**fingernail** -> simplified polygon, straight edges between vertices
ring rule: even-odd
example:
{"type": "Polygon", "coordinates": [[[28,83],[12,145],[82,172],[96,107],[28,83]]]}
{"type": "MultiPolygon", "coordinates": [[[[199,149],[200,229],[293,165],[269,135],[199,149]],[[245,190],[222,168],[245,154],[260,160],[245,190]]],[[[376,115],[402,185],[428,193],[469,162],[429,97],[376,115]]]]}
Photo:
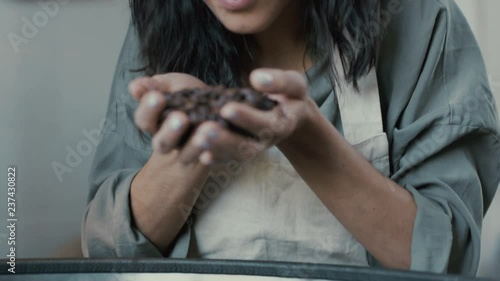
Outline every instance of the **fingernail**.
{"type": "Polygon", "coordinates": [[[207,165],[213,164],[213,158],[211,152],[207,151],[205,151],[200,155],[199,160],[202,164],[207,165]]]}
{"type": "Polygon", "coordinates": [[[205,149],[209,149],[210,147],[210,145],[205,136],[201,135],[198,135],[195,140],[195,144],[199,147],[205,149]]]}
{"type": "Polygon", "coordinates": [[[159,102],[159,100],[157,96],[152,94],[150,94],[147,98],[147,103],[150,108],[154,108],[158,106],[159,102]]]}
{"type": "Polygon", "coordinates": [[[217,136],[218,135],[217,131],[213,130],[209,130],[207,133],[207,135],[210,140],[214,140],[217,136]]]}
{"type": "Polygon", "coordinates": [[[168,123],[169,121],[169,126],[171,130],[176,131],[180,130],[183,126],[183,124],[180,118],[176,117],[177,116],[172,116],[171,118],[170,116],[168,123]]]}
{"type": "Polygon", "coordinates": [[[256,72],[254,77],[255,77],[257,83],[258,83],[262,86],[263,86],[267,87],[272,85],[274,80],[274,77],[270,74],[266,72],[265,72],[260,71],[256,72]]]}
{"type": "Polygon", "coordinates": [[[202,127],[200,130],[201,133],[205,134],[208,138],[210,140],[214,140],[218,135],[218,133],[216,129],[206,126],[207,127],[202,127]]]}
{"type": "Polygon", "coordinates": [[[236,118],[236,111],[231,107],[225,107],[221,110],[220,114],[223,118],[232,119],[236,118]]]}

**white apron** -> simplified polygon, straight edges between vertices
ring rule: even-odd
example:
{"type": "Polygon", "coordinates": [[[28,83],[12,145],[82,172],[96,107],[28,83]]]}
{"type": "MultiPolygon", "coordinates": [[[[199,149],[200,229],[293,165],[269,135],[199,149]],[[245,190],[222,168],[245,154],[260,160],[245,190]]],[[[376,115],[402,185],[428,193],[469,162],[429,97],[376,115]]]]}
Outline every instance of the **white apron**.
{"type": "MultiPolygon", "coordinates": [[[[287,159],[276,147],[272,147],[258,156],[254,161],[241,166],[241,173],[230,178],[229,185],[217,191],[216,196],[204,196],[203,200],[199,199],[193,223],[192,243],[196,249],[199,258],[220,259],[263,260],[322,263],[364,266],[368,265],[366,252],[362,245],[346,230],[336,218],[323,204],[301,178],[287,159]],[[210,198],[210,203],[205,202],[210,198]]],[[[359,93],[346,84],[337,86],[337,96],[342,122],[344,137],[368,160],[384,175],[389,175],[388,141],[383,127],[376,73],[374,69],[358,83],[359,93]]],[[[335,58],[338,63],[338,53],[335,58]]],[[[335,182],[331,182],[334,189],[335,182]]]]}

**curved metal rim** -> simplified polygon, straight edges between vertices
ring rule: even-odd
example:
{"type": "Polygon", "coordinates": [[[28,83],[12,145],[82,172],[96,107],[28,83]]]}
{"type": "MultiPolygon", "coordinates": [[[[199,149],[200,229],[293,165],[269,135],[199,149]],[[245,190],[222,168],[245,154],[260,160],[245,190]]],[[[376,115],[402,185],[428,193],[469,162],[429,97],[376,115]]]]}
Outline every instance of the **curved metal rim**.
{"type": "MultiPolygon", "coordinates": [[[[446,281],[487,280],[452,275],[388,270],[378,268],[354,267],[323,264],[279,262],[257,261],[222,260],[163,259],[18,259],[16,263],[16,274],[61,274],[84,273],[181,273],[235,275],[262,276],[307,279],[341,280],[352,281],[370,281],[423,280],[428,281],[441,280],[446,281]]],[[[2,260],[0,274],[12,274],[7,271],[9,266],[6,260],[2,260]]]]}

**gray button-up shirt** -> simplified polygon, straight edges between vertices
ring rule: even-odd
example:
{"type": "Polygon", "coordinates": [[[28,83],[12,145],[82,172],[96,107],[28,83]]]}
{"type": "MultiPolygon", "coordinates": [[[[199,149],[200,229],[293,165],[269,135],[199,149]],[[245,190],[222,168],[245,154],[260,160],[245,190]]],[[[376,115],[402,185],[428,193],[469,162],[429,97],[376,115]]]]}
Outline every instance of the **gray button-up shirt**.
{"type": "MultiPolygon", "coordinates": [[[[496,111],[480,50],[464,17],[453,1],[438,1],[384,0],[382,4],[382,22],[378,22],[382,38],[377,65],[377,69],[385,130],[390,142],[391,178],[413,194],[417,207],[412,244],[411,269],[416,270],[475,274],[479,261],[482,218],[492,199],[500,180],[500,137],[496,111]]],[[[117,68],[106,119],[90,175],[90,189],[87,208],[82,223],[83,250],[87,257],[160,257],[164,256],[133,224],[129,202],[130,182],[151,156],[150,137],[142,138],[132,119],[137,103],[129,95],[127,87],[130,80],[144,74],[130,70],[141,67],[136,36],[132,27],[126,38],[117,68]]],[[[326,117],[341,131],[341,124],[334,98],[327,98],[333,93],[325,74],[313,69],[309,74],[309,93],[321,108],[326,117]],[[331,102],[333,106],[325,106],[324,102],[331,102]]],[[[190,219],[178,236],[167,257],[189,257],[190,219]]],[[[371,257],[373,266],[378,263],[371,257]]]]}

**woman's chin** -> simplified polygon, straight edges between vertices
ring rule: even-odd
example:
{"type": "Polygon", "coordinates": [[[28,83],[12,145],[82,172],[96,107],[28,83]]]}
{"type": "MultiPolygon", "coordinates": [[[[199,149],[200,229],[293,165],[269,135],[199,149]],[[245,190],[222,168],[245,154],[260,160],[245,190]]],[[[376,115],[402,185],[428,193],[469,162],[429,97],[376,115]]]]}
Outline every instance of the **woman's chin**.
{"type": "Polygon", "coordinates": [[[246,20],[242,20],[238,17],[231,18],[221,19],[221,23],[225,26],[225,28],[233,33],[240,34],[255,34],[263,31],[269,27],[270,23],[261,22],[250,19],[246,20]]]}
{"type": "Polygon", "coordinates": [[[247,14],[241,13],[225,13],[217,16],[224,27],[228,30],[234,33],[239,34],[253,34],[261,32],[267,29],[271,24],[273,20],[268,20],[264,17],[256,15],[251,13],[247,14]]]}

